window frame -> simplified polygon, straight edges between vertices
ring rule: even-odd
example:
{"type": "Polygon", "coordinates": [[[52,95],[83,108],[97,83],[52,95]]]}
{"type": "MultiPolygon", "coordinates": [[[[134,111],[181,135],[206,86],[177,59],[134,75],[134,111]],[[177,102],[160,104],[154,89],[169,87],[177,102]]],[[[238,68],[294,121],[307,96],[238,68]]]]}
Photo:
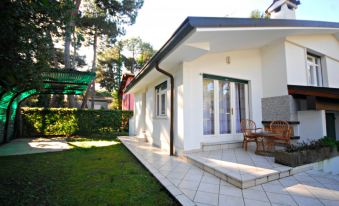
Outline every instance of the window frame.
{"type": "Polygon", "coordinates": [[[162,118],[167,117],[167,81],[164,81],[155,87],[155,116],[158,117],[162,118]],[[164,101],[163,103],[162,98],[164,95],[164,101]],[[162,110],[163,109],[165,110],[162,110]]]}
{"type": "MultiPolygon", "coordinates": [[[[236,104],[235,93],[236,89],[235,87],[236,83],[245,85],[244,91],[245,103],[244,101],[245,107],[245,117],[249,119],[251,115],[250,102],[250,81],[241,79],[216,75],[206,74],[202,74],[202,83],[206,79],[213,80],[214,88],[213,102],[214,112],[213,118],[214,122],[213,132],[210,134],[205,134],[204,129],[204,119],[201,125],[203,125],[202,130],[202,135],[207,138],[212,137],[226,137],[238,135],[241,135],[241,132],[237,132],[236,125],[236,113],[235,108],[236,104]],[[220,97],[219,93],[220,87],[220,81],[226,81],[230,82],[230,88],[231,120],[231,132],[223,134],[220,130],[220,117],[219,112],[220,108],[220,97]]],[[[202,97],[203,99],[204,94],[202,92],[202,97]]]]}
{"type": "Polygon", "coordinates": [[[316,55],[310,52],[307,52],[306,55],[306,65],[307,81],[307,85],[312,86],[319,87],[323,87],[324,83],[324,77],[322,65],[322,60],[321,56],[316,55]],[[315,76],[315,83],[316,84],[312,83],[312,77],[314,78],[315,76]],[[314,68],[315,70],[313,74],[310,67],[313,66],[313,70],[314,68]],[[309,58],[311,58],[315,61],[309,61],[309,58]]]}

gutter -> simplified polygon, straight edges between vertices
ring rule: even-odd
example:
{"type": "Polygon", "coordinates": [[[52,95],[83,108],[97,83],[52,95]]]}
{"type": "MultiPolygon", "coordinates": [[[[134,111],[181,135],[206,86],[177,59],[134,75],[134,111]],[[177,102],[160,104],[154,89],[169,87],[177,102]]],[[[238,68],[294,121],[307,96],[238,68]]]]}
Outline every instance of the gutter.
{"type": "Polygon", "coordinates": [[[173,106],[174,100],[174,79],[173,75],[168,72],[167,72],[163,70],[159,67],[159,63],[156,63],[156,70],[170,78],[171,89],[170,104],[170,156],[172,156],[174,155],[173,151],[174,133],[173,126],[174,108],[174,104],[173,106]]]}

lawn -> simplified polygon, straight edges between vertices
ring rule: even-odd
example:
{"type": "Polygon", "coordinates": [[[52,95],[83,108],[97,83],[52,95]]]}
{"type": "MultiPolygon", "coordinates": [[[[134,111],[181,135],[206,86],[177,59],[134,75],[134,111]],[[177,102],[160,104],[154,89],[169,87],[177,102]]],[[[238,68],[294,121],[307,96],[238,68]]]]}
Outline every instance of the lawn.
{"type": "Polygon", "coordinates": [[[59,152],[27,155],[3,157],[0,157],[0,205],[113,205],[180,205],[141,164],[137,160],[120,142],[113,137],[107,136],[103,138],[99,137],[83,138],[69,138],[68,141],[75,147],[71,150],[59,152]],[[104,140],[113,142],[113,145],[102,147],[88,147],[88,141],[96,141],[98,140],[104,140]],[[79,145],[79,140],[85,143],[79,145]]]}

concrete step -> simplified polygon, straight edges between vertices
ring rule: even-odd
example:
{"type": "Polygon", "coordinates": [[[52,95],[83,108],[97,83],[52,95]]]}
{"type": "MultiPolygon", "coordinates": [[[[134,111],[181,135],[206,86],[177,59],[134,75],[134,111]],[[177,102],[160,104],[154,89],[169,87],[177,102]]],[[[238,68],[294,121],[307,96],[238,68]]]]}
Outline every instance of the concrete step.
{"type": "Polygon", "coordinates": [[[257,167],[238,163],[234,162],[225,161],[201,156],[194,154],[186,154],[187,161],[200,168],[206,171],[239,188],[243,189],[248,188],[282,178],[293,175],[293,168],[281,165],[276,165],[278,166],[272,169],[261,167],[257,167]]]}

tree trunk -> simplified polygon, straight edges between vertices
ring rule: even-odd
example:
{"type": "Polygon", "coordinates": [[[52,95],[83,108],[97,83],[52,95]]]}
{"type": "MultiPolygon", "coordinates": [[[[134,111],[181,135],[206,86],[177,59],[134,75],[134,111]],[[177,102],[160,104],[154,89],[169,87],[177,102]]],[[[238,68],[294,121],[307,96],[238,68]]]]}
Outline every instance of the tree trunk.
{"type": "MultiPolygon", "coordinates": [[[[70,56],[70,49],[72,38],[71,36],[74,30],[75,24],[75,19],[78,13],[81,2],[81,0],[73,0],[74,6],[75,7],[71,10],[70,19],[66,26],[65,36],[64,53],[64,60],[65,68],[68,69],[75,69],[73,68],[72,68],[70,56]]],[[[68,107],[76,107],[76,103],[74,95],[68,95],[67,97],[68,103],[68,107]]]]}
{"type": "Polygon", "coordinates": [[[64,53],[64,62],[66,70],[71,68],[70,49],[72,39],[71,36],[74,30],[75,24],[75,19],[78,13],[81,2],[81,0],[73,0],[74,5],[75,7],[71,10],[70,19],[66,26],[65,36],[64,53]]]}
{"type": "MultiPolygon", "coordinates": [[[[91,103],[91,109],[94,109],[94,104],[95,86],[95,78],[88,87],[84,96],[83,101],[81,107],[81,108],[85,108],[87,104],[87,102],[88,96],[90,96],[92,100],[91,103]]],[[[97,50],[97,33],[96,28],[94,32],[93,51],[93,57],[92,68],[92,72],[96,72],[96,68],[97,50]]]]}
{"type": "MultiPolygon", "coordinates": [[[[95,28],[94,33],[93,50],[93,57],[92,68],[92,72],[96,72],[96,66],[97,50],[97,31],[95,28]]],[[[91,92],[92,98],[91,105],[91,109],[94,109],[94,104],[95,88],[95,78],[92,83],[91,92]]]]}

